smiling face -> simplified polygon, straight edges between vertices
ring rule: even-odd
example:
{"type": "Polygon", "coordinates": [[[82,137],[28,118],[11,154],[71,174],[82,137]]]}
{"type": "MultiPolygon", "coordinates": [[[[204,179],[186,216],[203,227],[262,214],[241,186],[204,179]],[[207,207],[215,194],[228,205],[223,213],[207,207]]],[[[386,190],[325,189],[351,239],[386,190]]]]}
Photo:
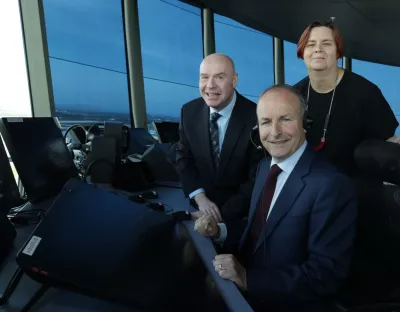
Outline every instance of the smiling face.
{"type": "Polygon", "coordinates": [[[333,35],[333,32],[330,28],[321,26],[323,27],[315,27],[311,30],[309,38],[305,46],[304,51],[304,61],[308,69],[311,70],[322,71],[320,70],[330,69],[337,66],[338,54],[337,49],[333,35]]]}
{"type": "Polygon", "coordinates": [[[231,60],[224,55],[212,54],[205,58],[201,64],[200,69],[200,77],[199,86],[201,95],[208,106],[216,109],[219,111],[226,107],[232,100],[235,88],[237,84],[238,76],[235,72],[234,66],[231,60]]]}
{"type": "Polygon", "coordinates": [[[276,88],[269,91],[260,98],[257,107],[257,114],[259,129],[260,139],[264,147],[274,159],[277,162],[281,162],[298,150],[305,140],[305,132],[303,128],[302,119],[301,105],[298,98],[288,90],[276,88]]]}

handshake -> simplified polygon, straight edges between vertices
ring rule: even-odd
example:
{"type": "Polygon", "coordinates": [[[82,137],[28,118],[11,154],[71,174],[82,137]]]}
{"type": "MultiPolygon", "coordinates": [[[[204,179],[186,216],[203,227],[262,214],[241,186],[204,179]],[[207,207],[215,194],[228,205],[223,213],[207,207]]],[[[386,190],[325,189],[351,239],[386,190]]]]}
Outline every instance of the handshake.
{"type": "Polygon", "coordinates": [[[210,237],[219,238],[219,229],[218,222],[222,222],[222,216],[220,211],[216,204],[208,199],[204,192],[200,192],[202,193],[197,194],[194,198],[200,210],[192,214],[192,218],[196,220],[194,229],[200,234],[206,236],[210,237]]]}
{"type": "Polygon", "coordinates": [[[219,238],[220,234],[220,229],[215,219],[212,215],[202,214],[196,221],[195,223],[194,230],[200,234],[204,236],[210,237],[219,238]]]}
{"type": "MultiPolygon", "coordinates": [[[[247,291],[247,275],[246,270],[239,262],[234,255],[230,254],[219,254],[214,257],[213,264],[215,270],[220,277],[226,280],[230,280],[236,284],[241,291],[247,291]]],[[[194,229],[200,234],[205,236],[214,238],[219,239],[221,234],[220,231],[220,227],[217,222],[214,216],[210,214],[205,214],[200,211],[192,213],[192,218],[197,219],[195,223],[194,229]]],[[[222,234],[223,236],[227,234],[222,234]]]]}

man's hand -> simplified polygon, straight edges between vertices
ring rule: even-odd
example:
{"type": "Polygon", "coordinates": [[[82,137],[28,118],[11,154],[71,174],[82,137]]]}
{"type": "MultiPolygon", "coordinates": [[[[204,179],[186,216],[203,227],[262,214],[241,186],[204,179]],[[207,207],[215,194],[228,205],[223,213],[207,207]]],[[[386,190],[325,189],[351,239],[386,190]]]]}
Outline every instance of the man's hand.
{"type": "Polygon", "coordinates": [[[400,144],[400,136],[394,136],[392,137],[387,140],[388,142],[392,142],[395,143],[400,144]]]}
{"type": "Polygon", "coordinates": [[[218,207],[213,202],[208,199],[204,192],[197,194],[194,198],[198,206],[200,211],[207,215],[212,215],[215,219],[218,222],[222,221],[221,213],[220,212],[218,207]]]}
{"type": "Polygon", "coordinates": [[[246,291],[247,289],[247,277],[245,268],[244,268],[232,254],[221,254],[216,256],[213,262],[214,267],[216,271],[220,276],[221,278],[230,280],[234,282],[241,290],[246,291]]]}
{"type": "Polygon", "coordinates": [[[218,237],[219,235],[219,227],[213,216],[209,215],[202,215],[195,223],[194,230],[200,234],[205,236],[212,237],[218,237]]]}
{"type": "Polygon", "coordinates": [[[200,217],[204,215],[204,213],[200,211],[196,211],[194,212],[189,213],[191,214],[191,216],[192,220],[196,220],[200,218],[200,217]]]}

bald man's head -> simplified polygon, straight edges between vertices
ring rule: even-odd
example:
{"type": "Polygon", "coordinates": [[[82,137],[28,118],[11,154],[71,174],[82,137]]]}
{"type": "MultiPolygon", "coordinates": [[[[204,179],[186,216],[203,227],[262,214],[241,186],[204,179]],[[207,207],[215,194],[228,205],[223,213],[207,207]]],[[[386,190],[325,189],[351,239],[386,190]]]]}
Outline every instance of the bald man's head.
{"type": "Polygon", "coordinates": [[[303,128],[303,103],[301,99],[293,88],[289,86],[274,86],[261,94],[257,107],[257,115],[259,127],[259,132],[261,141],[264,147],[277,162],[283,161],[299,149],[305,140],[305,132],[303,128]]]}
{"type": "Polygon", "coordinates": [[[303,96],[297,89],[292,86],[285,84],[277,84],[279,85],[274,85],[264,90],[259,97],[258,101],[260,101],[267,93],[274,92],[279,92],[282,98],[283,97],[288,97],[292,98],[291,102],[293,103],[297,102],[298,104],[298,108],[300,111],[302,117],[304,116],[306,109],[306,104],[305,100],[303,96]]]}
{"type": "Polygon", "coordinates": [[[232,100],[236,85],[237,85],[238,76],[235,71],[235,67],[231,58],[223,54],[211,54],[203,60],[200,66],[200,79],[199,84],[200,92],[207,105],[216,109],[219,111],[226,107],[232,100]]]}
{"type": "Polygon", "coordinates": [[[215,54],[211,54],[204,58],[200,66],[200,70],[201,72],[201,67],[203,64],[204,63],[210,63],[217,62],[222,63],[226,62],[227,65],[233,74],[235,73],[235,66],[233,60],[228,55],[220,53],[213,53],[215,54]]]}

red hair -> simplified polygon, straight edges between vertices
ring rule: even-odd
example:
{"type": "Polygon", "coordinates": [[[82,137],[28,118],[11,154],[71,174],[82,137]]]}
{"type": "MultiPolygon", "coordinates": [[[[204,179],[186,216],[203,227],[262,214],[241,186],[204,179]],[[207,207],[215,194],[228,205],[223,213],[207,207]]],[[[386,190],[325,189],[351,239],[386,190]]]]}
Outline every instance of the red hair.
{"type": "Polygon", "coordinates": [[[306,46],[310,36],[311,32],[312,29],[316,27],[326,27],[331,29],[333,33],[334,42],[335,42],[337,50],[337,57],[338,59],[343,57],[344,47],[344,42],[339,30],[337,26],[331,22],[323,23],[324,22],[315,21],[306,27],[306,28],[303,32],[299,40],[297,47],[297,57],[303,59],[304,57],[304,50],[306,46]]]}

